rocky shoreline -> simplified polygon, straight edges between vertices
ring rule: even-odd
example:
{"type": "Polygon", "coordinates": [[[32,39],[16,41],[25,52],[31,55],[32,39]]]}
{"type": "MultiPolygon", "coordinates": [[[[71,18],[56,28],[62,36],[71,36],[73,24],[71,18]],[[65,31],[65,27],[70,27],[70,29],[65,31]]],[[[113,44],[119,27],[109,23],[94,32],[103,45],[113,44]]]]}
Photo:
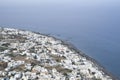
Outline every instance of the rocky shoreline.
{"type": "Polygon", "coordinates": [[[72,46],[72,45],[68,43],[50,36],[39,33],[28,31],[20,30],[16,29],[4,28],[0,28],[0,80],[118,80],[110,74],[93,59],[83,53],[76,48],[72,46]]]}

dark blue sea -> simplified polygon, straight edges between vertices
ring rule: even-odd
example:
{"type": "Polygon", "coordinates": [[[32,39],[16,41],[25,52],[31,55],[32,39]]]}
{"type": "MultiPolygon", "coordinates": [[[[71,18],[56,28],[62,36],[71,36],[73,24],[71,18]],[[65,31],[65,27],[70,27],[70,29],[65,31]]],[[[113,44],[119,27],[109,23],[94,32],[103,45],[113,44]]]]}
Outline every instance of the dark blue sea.
{"type": "Polygon", "coordinates": [[[118,77],[120,77],[120,0],[0,0],[0,27],[5,27],[22,29],[34,31],[38,32],[52,35],[64,40],[70,42],[79,49],[86,54],[95,59],[110,72],[118,77]]]}

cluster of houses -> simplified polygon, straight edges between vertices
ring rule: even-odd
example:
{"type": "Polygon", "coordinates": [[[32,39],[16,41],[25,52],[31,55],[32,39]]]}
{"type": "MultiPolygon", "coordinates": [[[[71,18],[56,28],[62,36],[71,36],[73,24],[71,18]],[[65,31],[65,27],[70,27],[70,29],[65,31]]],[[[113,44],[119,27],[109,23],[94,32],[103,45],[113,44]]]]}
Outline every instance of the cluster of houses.
{"type": "Polygon", "coordinates": [[[96,64],[89,60],[85,57],[78,54],[78,52],[73,49],[69,48],[68,45],[63,44],[63,42],[52,37],[36,33],[33,32],[20,30],[16,29],[4,28],[0,28],[0,80],[113,80],[113,78],[112,77],[108,75],[97,66],[96,65],[96,64]]]}

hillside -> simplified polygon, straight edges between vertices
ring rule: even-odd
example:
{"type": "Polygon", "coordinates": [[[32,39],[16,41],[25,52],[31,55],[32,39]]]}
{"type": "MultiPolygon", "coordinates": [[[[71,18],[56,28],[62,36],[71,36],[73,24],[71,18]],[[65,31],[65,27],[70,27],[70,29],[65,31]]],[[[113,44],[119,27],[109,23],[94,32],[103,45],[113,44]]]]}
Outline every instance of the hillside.
{"type": "Polygon", "coordinates": [[[114,80],[112,76],[108,75],[104,70],[101,69],[104,69],[96,64],[96,63],[89,59],[85,56],[83,56],[83,53],[76,51],[78,50],[73,49],[66,44],[64,42],[53,37],[48,36],[41,34],[29,31],[20,30],[16,29],[4,28],[0,28],[0,80],[114,80]]]}

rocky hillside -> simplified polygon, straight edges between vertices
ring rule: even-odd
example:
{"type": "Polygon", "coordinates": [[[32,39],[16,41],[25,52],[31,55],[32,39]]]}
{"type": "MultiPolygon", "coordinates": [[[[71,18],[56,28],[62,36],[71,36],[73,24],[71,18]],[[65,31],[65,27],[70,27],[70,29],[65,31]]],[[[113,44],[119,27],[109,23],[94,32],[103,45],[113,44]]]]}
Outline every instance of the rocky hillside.
{"type": "Polygon", "coordinates": [[[40,34],[28,31],[25,31],[16,29],[4,28],[0,28],[0,80],[113,80],[113,78],[105,73],[104,71],[100,69],[100,67],[90,60],[89,60],[85,57],[80,55],[76,50],[70,48],[60,40],[55,39],[55,38],[40,34]]]}

